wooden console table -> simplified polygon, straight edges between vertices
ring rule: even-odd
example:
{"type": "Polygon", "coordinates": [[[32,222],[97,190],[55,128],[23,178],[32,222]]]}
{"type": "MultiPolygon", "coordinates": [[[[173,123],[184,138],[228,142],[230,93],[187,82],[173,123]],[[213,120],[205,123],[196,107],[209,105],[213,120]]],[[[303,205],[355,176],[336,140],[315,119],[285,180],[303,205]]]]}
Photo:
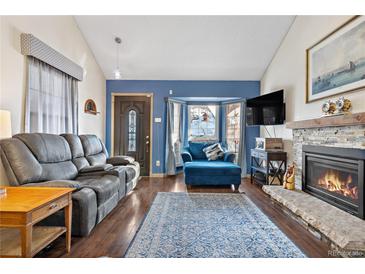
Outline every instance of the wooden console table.
{"type": "Polygon", "coordinates": [[[71,243],[72,203],[71,194],[74,188],[57,188],[35,187],[5,187],[6,194],[0,194],[0,257],[32,257],[42,249],[48,245],[62,234],[66,232],[66,250],[70,253],[71,243]],[[65,212],[65,227],[53,226],[35,226],[35,224],[63,208],[65,212]]]}
{"type": "Polygon", "coordinates": [[[269,185],[273,183],[276,177],[279,180],[280,184],[283,184],[283,176],[286,171],[287,161],[287,154],[283,151],[271,150],[251,149],[251,183],[256,182],[263,184],[269,185]],[[265,180],[260,180],[256,177],[256,173],[262,174],[265,180]],[[274,166],[274,162],[278,162],[278,166],[274,166]],[[270,181],[270,176],[273,178],[270,181]],[[266,163],[266,166],[263,164],[266,163]]]}

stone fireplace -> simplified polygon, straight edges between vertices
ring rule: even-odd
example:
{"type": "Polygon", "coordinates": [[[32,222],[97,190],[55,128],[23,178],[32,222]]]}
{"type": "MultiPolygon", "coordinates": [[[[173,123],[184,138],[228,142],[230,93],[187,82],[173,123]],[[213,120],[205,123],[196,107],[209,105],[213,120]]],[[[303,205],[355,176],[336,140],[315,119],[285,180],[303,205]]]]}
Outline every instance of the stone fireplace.
{"type": "MultiPolygon", "coordinates": [[[[365,125],[355,125],[353,126],[333,126],[323,127],[301,128],[302,127],[293,128],[293,160],[296,164],[297,169],[296,176],[296,189],[302,189],[302,162],[303,152],[302,147],[305,145],[310,145],[331,147],[340,148],[348,148],[365,150],[365,125]]],[[[330,118],[321,118],[324,119],[332,119],[330,118]]]]}
{"type": "Polygon", "coordinates": [[[312,145],[303,145],[302,150],[303,154],[302,159],[302,190],[335,206],[360,218],[365,219],[364,212],[364,174],[365,150],[360,149],[331,147],[312,145]]]}
{"type": "Polygon", "coordinates": [[[263,186],[263,190],[270,196],[274,203],[278,205],[290,216],[316,237],[330,246],[331,250],[340,251],[336,256],[353,257],[365,257],[364,179],[365,151],[365,112],[361,113],[299,121],[287,122],[286,127],[293,130],[292,160],[296,163],[296,187],[297,191],[286,190],[281,186],[263,186]]]}

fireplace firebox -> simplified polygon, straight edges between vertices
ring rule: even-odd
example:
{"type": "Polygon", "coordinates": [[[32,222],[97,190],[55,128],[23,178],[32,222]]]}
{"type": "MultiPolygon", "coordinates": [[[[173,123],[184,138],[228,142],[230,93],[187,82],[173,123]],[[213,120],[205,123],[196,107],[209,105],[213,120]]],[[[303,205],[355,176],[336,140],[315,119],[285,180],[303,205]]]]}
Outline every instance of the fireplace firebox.
{"type": "Polygon", "coordinates": [[[303,145],[302,149],[303,153],[302,174],[302,190],[331,204],[360,218],[365,219],[364,208],[364,174],[365,150],[360,149],[331,147],[310,145],[303,145]]]}

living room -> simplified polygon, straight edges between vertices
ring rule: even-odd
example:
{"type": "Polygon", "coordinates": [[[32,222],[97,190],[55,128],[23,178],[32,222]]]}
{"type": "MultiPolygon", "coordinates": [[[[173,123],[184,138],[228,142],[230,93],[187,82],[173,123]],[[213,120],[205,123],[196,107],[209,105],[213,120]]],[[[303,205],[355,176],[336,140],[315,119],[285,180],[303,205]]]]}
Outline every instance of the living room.
{"type": "MultiPolygon", "coordinates": [[[[136,13],[136,4],[131,4],[131,14],[111,9],[100,14],[78,10],[48,11],[41,15],[27,4],[27,15],[9,5],[9,13],[0,16],[0,122],[0,255],[7,268],[8,258],[31,258],[28,267],[39,258],[78,258],[79,268],[88,263],[81,258],[98,258],[112,269],[111,258],[119,258],[118,264],[132,264],[130,258],[154,258],[157,267],[162,258],[195,259],[214,273],[232,262],[239,269],[253,258],[282,258],[294,267],[297,258],[331,258],[335,266],[362,267],[365,255],[365,22],[364,7],[360,5],[342,15],[337,15],[341,7],[333,7],[333,15],[320,5],[317,13],[327,14],[300,15],[299,6],[279,15],[278,8],[270,6],[277,14],[256,15],[255,8],[252,14],[234,15],[241,5],[219,15],[212,10],[206,15],[202,12],[136,13]],[[222,266],[213,267],[223,257],[222,266]]],[[[189,261],[176,260],[172,267],[189,267],[189,261]]],[[[280,260],[273,260],[274,267],[281,270],[280,260]]],[[[312,267],[321,266],[318,261],[312,267]]]]}

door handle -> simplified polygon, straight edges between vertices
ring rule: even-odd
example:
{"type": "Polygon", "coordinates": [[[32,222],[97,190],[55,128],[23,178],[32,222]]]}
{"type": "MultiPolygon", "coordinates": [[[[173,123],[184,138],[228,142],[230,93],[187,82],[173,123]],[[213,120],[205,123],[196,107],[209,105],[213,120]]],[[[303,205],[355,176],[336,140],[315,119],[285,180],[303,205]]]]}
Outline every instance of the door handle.
{"type": "Polygon", "coordinates": [[[149,150],[149,143],[151,142],[147,141],[146,141],[145,145],[146,143],[146,151],[148,154],[149,150]]]}

